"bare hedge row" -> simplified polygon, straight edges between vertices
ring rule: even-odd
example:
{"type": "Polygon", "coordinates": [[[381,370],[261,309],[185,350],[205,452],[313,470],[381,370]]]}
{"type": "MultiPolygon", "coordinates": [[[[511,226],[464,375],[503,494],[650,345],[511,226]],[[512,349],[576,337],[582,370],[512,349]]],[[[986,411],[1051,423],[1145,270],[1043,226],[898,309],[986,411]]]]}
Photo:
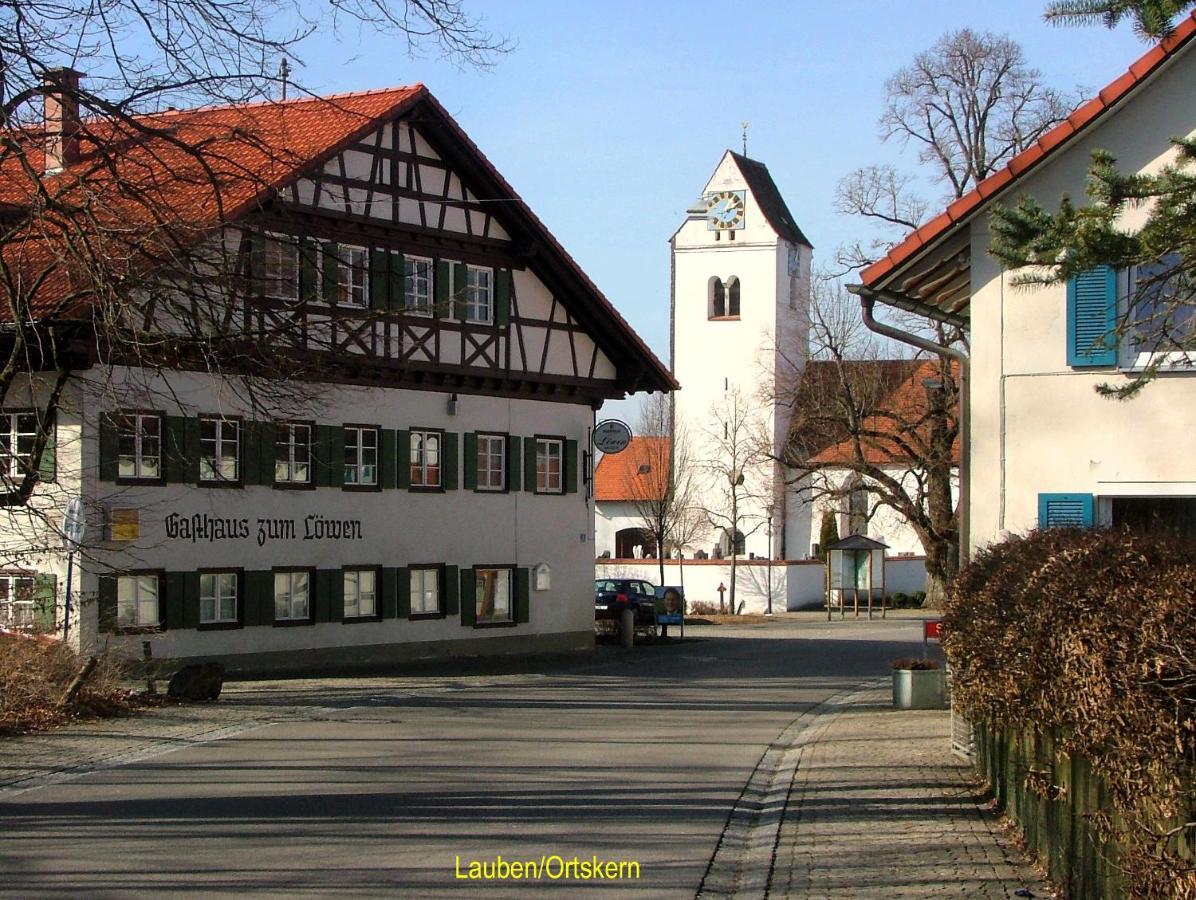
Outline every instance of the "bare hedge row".
{"type": "Polygon", "coordinates": [[[1109,815],[1092,817],[1099,834],[1117,847],[1116,860],[1133,895],[1142,897],[1196,898],[1192,851],[1196,825],[1196,541],[1165,533],[1138,535],[1120,531],[1055,529],[1016,537],[977,553],[972,563],[961,572],[949,593],[944,644],[953,670],[953,700],[970,719],[1016,734],[1028,730],[1051,736],[1063,754],[1084,756],[1108,787],[1112,808],[1109,815]]]}

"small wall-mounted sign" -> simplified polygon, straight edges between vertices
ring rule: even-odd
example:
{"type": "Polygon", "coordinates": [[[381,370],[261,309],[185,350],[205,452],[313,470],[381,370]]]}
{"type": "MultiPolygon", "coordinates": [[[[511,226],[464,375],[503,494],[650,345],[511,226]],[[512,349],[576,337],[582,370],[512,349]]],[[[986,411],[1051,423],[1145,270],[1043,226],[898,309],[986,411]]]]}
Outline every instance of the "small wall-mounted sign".
{"type": "Polygon", "coordinates": [[[536,591],[548,591],[551,587],[551,567],[546,563],[542,562],[534,567],[533,572],[533,589],[536,591]]]}
{"type": "Polygon", "coordinates": [[[109,510],[108,520],[109,540],[114,541],[134,541],[140,538],[139,510],[135,508],[113,508],[109,510]]]}
{"type": "Polygon", "coordinates": [[[605,454],[614,454],[626,449],[632,438],[632,433],[630,427],[620,420],[608,419],[596,424],[593,434],[594,447],[605,454]]]}

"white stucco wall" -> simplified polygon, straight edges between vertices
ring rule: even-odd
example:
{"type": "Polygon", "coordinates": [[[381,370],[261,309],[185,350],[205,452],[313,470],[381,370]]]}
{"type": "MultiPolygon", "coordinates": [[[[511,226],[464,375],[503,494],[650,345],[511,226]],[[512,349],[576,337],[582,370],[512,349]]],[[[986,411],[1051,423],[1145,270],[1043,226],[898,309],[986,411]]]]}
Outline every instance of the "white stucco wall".
{"type": "MultiPolygon", "coordinates": [[[[1017,288],[988,253],[989,221],[986,214],[971,223],[972,448],[971,537],[978,546],[997,540],[1004,531],[1021,532],[1036,526],[1039,493],[1079,492],[1096,494],[1099,509],[1107,510],[1107,498],[1113,495],[1196,495],[1196,373],[1165,374],[1131,402],[1103,399],[1093,390],[1098,383],[1124,384],[1128,376],[1111,369],[1071,369],[1066,362],[1066,288],[1017,288]]],[[[1056,208],[1061,194],[1083,203],[1085,178],[1093,149],[1109,149],[1122,171],[1156,172],[1175,155],[1168,142],[1173,136],[1196,134],[1196,53],[1188,52],[1166,68],[1129,101],[1020,182],[1016,191],[1002,199],[1011,205],[1020,193],[1030,194],[1050,210],[1056,208]]],[[[1138,208],[1126,217],[1127,228],[1139,226],[1146,212],[1138,208]]]]}

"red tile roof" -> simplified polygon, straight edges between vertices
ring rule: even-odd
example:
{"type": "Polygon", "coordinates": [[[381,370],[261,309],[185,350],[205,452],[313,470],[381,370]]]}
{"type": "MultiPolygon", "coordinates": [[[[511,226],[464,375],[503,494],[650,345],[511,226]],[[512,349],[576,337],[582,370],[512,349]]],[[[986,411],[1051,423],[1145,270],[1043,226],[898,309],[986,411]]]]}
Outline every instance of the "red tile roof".
{"type": "Polygon", "coordinates": [[[668,480],[670,457],[670,440],[665,437],[637,437],[632,439],[627,448],[616,454],[605,454],[596,465],[594,475],[594,496],[596,501],[626,501],[658,499],[662,496],[668,480]],[[648,471],[641,473],[641,467],[647,467],[648,471]]]}
{"type": "MultiPolygon", "coordinates": [[[[910,428],[918,432],[926,431],[923,422],[929,411],[927,391],[923,381],[938,379],[940,363],[936,360],[859,360],[846,363],[860,373],[861,385],[872,385],[881,392],[875,405],[876,413],[865,418],[861,428],[871,434],[861,441],[864,460],[871,465],[903,465],[909,462],[908,454],[897,440],[899,429],[910,428]]],[[[817,360],[807,365],[795,403],[794,432],[791,437],[792,447],[810,463],[821,465],[846,464],[855,460],[855,445],[832,408],[828,408],[826,390],[835,391],[839,372],[837,363],[817,360]],[[803,417],[803,410],[812,413],[803,417]]],[[[957,438],[953,451],[953,460],[958,465],[959,443],[957,438]]],[[[904,441],[908,442],[914,435],[906,435],[904,441]]]]}
{"type": "Polygon", "coordinates": [[[1140,58],[1123,74],[1108,85],[1095,97],[1080,106],[1065,120],[1047,132],[1032,145],[1014,157],[1004,168],[980,182],[972,191],[950,204],[944,212],[915,230],[880,259],[861,271],[861,282],[872,288],[899,267],[916,256],[921,249],[941,239],[955,227],[977,212],[985,203],[1028,172],[1115,106],[1159,68],[1191,43],[1196,34],[1196,12],[1176,27],[1167,37],[1140,58]]]}

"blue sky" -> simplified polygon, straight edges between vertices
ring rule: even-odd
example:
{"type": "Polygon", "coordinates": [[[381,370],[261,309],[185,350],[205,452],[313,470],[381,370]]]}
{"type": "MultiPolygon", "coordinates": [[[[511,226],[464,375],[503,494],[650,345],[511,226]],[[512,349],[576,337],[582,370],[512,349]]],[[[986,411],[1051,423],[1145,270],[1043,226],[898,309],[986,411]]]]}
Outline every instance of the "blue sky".
{"type": "Polygon", "coordinates": [[[748,155],[766,162],[802,229],[815,246],[815,265],[830,258],[836,246],[859,234],[860,223],[835,213],[831,203],[836,180],[857,166],[888,161],[914,169],[914,155],[880,141],[876,128],[886,78],[950,29],[968,27],[1011,35],[1053,87],[1102,88],[1147,49],[1128,29],[1054,27],[1041,22],[1042,0],[966,3],[919,2],[787,3],[624,2],[580,3],[464,0],[494,30],[515,39],[517,47],[487,71],[463,70],[433,57],[411,60],[395,42],[317,39],[303,47],[296,77],[315,92],[347,91],[424,81],[653,349],[666,358],[668,342],[668,239],[726,147],[740,148],[740,122],[749,121],[748,155]]]}

